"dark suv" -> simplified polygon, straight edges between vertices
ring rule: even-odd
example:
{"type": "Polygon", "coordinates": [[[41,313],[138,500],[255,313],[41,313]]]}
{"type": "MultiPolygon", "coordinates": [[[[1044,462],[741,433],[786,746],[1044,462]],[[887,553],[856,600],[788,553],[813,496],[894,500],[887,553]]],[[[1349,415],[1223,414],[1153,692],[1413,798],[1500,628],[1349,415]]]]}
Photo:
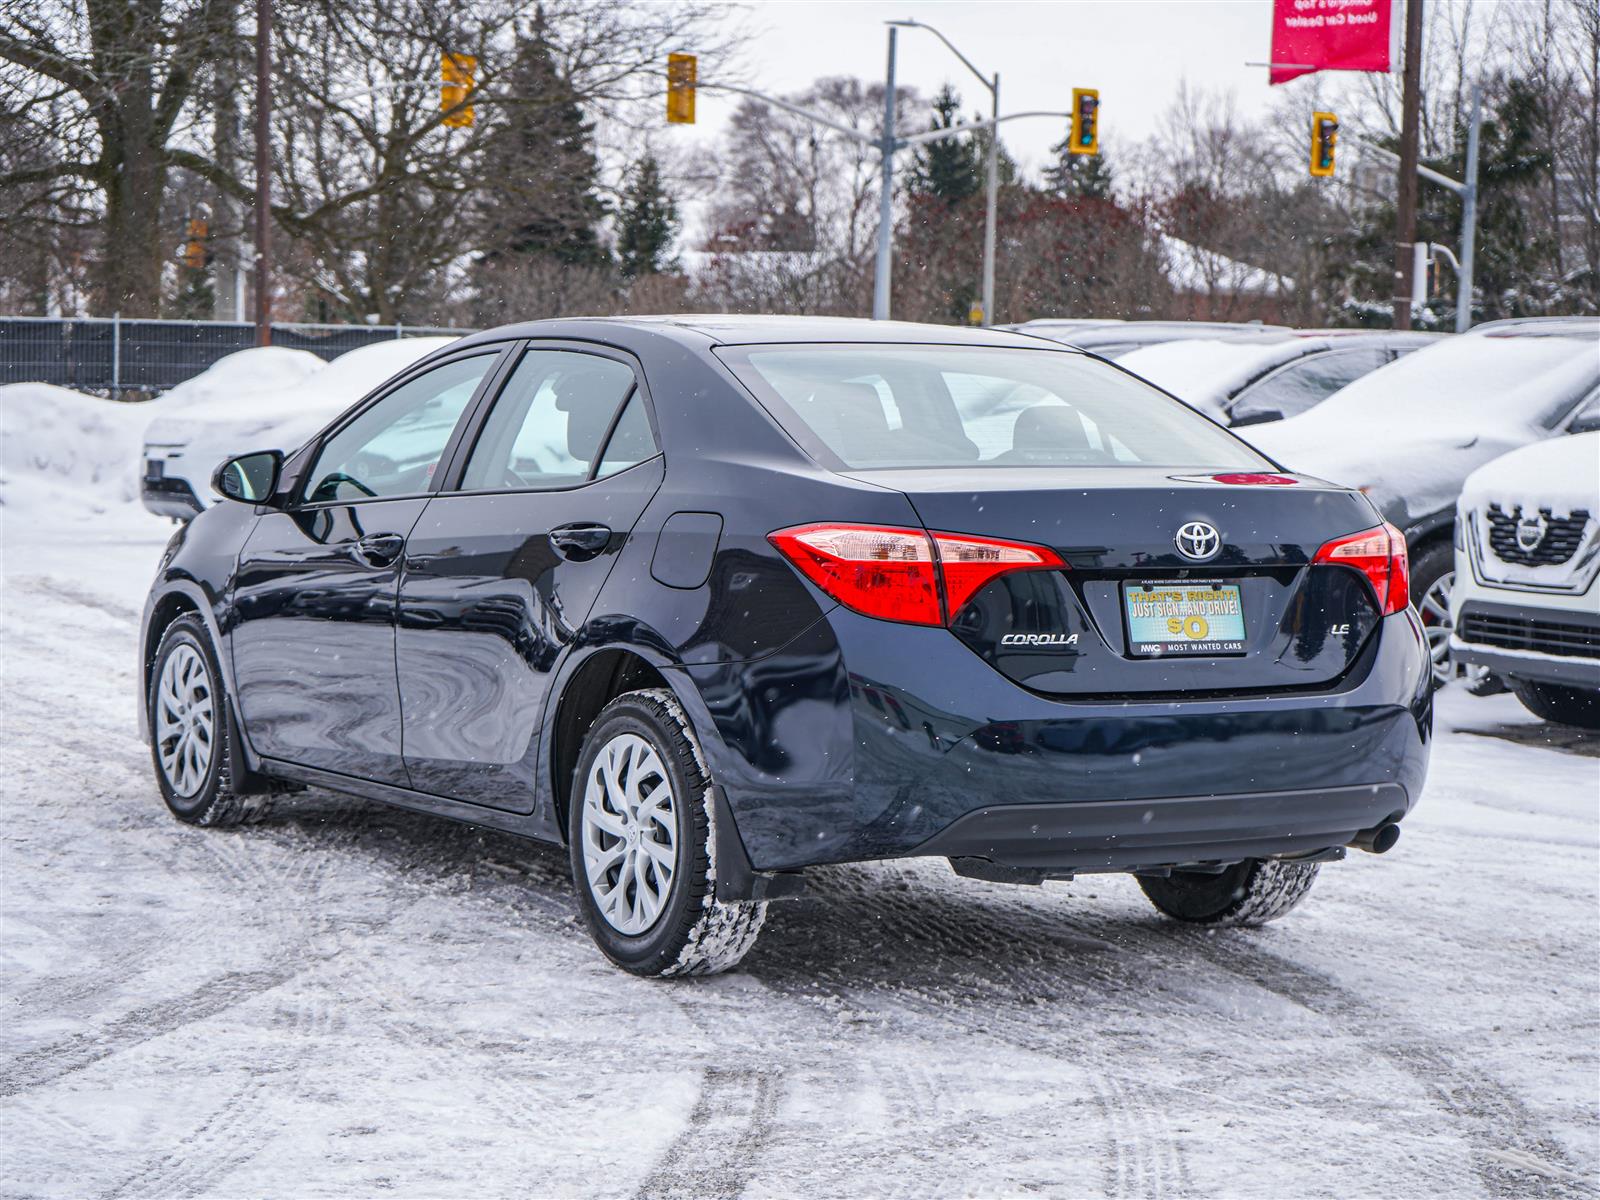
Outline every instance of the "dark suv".
{"type": "Polygon", "coordinates": [[[1159,909],[1183,921],[1255,923],[1284,913],[1347,846],[1385,851],[1423,786],[1431,713],[1422,627],[1407,603],[1405,543],[1360,493],[1290,474],[1206,418],[1104,360],[1009,333],[820,319],[680,318],[546,321],[476,334],[421,362],[362,401],[297,452],[248,454],[221,466],[214,485],[227,498],[175,534],[145,609],[140,676],[158,783],[175,816],[203,826],[240,821],[256,794],[299,783],[331,788],[569,846],[577,896],[595,940],[616,963],[642,974],[708,973],[735,964],[756,938],[768,901],[796,891],[810,864],[920,855],[947,857],[959,874],[1024,883],[1101,871],[1133,872],[1159,909]]]}

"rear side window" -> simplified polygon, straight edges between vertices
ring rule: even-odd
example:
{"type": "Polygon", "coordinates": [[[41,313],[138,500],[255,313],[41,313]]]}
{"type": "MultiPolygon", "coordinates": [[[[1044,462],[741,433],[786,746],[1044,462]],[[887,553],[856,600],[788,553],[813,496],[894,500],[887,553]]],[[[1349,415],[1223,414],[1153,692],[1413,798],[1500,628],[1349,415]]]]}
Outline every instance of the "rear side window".
{"type": "Polygon", "coordinates": [[[587,481],[620,406],[634,393],[634,374],[624,363],[595,355],[568,351],[527,350],[498,396],[472,450],[460,485],[463,490],[535,489],[570,486],[587,481]]]}
{"type": "Polygon", "coordinates": [[[798,346],[727,348],[719,352],[730,368],[802,445],[821,446],[851,468],[1159,465],[1190,468],[1265,469],[1271,465],[1247,445],[1178,402],[1128,374],[1082,354],[1025,349],[899,345],[798,346]]]}

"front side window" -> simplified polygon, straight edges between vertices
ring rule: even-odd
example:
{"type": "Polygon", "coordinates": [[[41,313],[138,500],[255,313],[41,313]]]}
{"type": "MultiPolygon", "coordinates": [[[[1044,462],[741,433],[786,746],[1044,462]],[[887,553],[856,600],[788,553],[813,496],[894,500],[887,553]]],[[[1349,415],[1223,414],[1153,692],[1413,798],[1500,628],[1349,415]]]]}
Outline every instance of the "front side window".
{"type": "Polygon", "coordinates": [[[1133,376],[1082,354],[1028,349],[902,345],[807,345],[731,348],[718,351],[735,374],[802,445],[819,443],[850,468],[1160,465],[1172,467],[1265,470],[1271,465],[1245,443],[1133,376]]]}
{"type": "MultiPolygon", "coordinates": [[[[634,372],[621,362],[587,353],[538,349],[527,351],[499,395],[471,453],[461,484],[463,490],[533,489],[571,486],[587,480],[620,404],[634,391],[634,372]]],[[[643,411],[638,400],[628,406],[643,411]]]]}
{"type": "Polygon", "coordinates": [[[326,441],[317,456],[303,496],[307,502],[347,501],[418,494],[427,490],[459,418],[497,357],[493,352],[453,361],[425,372],[386,395],[326,441]]]}

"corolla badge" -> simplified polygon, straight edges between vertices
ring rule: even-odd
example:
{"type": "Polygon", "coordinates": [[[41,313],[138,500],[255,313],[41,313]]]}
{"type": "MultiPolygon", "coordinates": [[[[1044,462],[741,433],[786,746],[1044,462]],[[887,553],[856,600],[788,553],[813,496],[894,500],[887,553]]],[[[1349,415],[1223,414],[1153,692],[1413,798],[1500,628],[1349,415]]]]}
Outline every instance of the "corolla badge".
{"type": "Polygon", "coordinates": [[[1545,538],[1548,526],[1542,512],[1537,511],[1532,514],[1522,516],[1518,521],[1515,528],[1515,536],[1518,547],[1525,552],[1531,552],[1538,548],[1545,538]]]}
{"type": "Polygon", "coordinates": [[[1183,524],[1175,536],[1175,543],[1179,551],[1188,558],[1196,560],[1206,560],[1217,554],[1221,546],[1219,533],[1214,526],[1204,522],[1194,521],[1183,524]]]}

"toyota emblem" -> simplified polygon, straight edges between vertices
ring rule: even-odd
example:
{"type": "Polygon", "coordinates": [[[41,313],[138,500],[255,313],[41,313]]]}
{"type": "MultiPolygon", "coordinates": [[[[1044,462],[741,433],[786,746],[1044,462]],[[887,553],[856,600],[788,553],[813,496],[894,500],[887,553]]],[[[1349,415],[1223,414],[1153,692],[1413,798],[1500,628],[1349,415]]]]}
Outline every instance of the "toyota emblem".
{"type": "Polygon", "coordinates": [[[1206,560],[1216,555],[1221,547],[1220,534],[1214,526],[1204,522],[1194,521],[1183,524],[1175,536],[1175,543],[1179,551],[1186,557],[1196,560],[1206,560]]]}

